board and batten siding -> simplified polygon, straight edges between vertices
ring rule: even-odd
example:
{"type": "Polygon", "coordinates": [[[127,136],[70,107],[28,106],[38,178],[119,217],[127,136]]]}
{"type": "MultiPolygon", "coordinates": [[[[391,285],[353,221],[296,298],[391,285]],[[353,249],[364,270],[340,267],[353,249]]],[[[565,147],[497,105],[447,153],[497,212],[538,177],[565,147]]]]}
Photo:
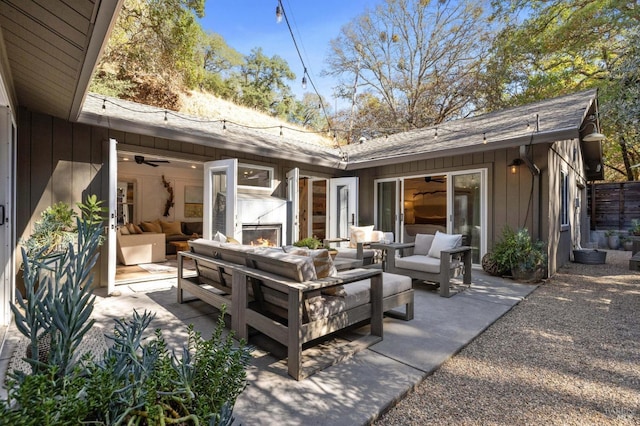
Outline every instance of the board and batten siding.
{"type": "MultiPolygon", "coordinates": [[[[505,225],[514,229],[525,227],[531,231],[537,228],[533,226],[537,216],[533,214],[534,205],[544,206],[547,199],[545,192],[540,189],[541,198],[534,202],[534,179],[526,164],[520,165],[516,174],[511,174],[509,165],[515,158],[519,158],[519,148],[508,148],[459,156],[428,159],[382,166],[373,169],[357,170],[360,179],[359,208],[360,223],[374,223],[374,203],[375,179],[379,179],[408,176],[415,176],[486,168],[487,172],[487,216],[487,247],[489,251],[500,238],[505,225]]],[[[528,153],[541,170],[546,169],[547,163],[546,146],[531,146],[528,153]]],[[[545,184],[544,172],[539,180],[542,189],[545,184]]],[[[541,206],[541,213],[547,211],[541,206]]],[[[542,223],[541,232],[546,228],[542,223]]]]}
{"type": "MultiPolygon", "coordinates": [[[[36,222],[47,207],[59,202],[65,202],[78,211],[76,203],[86,199],[88,195],[95,194],[100,199],[108,199],[108,171],[105,159],[105,148],[108,135],[106,130],[70,122],[44,114],[37,113],[21,108],[18,115],[17,144],[16,209],[17,213],[15,223],[18,242],[29,237],[33,231],[36,222]]],[[[99,281],[101,263],[96,266],[95,280],[99,281]]],[[[17,255],[17,262],[22,263],[21,255],[17,255]]],[[[20,247],[16,247],[16,252],[21,254],[20,247]]]]}

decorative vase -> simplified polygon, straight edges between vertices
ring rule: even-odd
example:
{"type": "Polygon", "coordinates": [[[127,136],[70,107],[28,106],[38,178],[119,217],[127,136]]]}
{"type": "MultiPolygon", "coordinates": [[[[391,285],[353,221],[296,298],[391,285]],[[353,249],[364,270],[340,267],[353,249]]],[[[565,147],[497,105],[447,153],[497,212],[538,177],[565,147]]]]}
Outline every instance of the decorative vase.
{"type": "Polygon", "coordinates": [[[618,235],[610,235],[608,238],[608,244],[609,248],[613,250],[617,250],[619,248],[620,244],[620,240],[618,235]]]}

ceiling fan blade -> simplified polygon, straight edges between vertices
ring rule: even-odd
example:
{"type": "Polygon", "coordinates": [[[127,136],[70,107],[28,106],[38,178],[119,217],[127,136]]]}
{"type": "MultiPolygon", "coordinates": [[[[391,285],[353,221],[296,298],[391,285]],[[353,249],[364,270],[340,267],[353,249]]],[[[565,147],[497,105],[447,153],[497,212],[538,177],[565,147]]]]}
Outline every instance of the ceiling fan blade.
{"type": "Polygon", "coordinates": [[[150,166],[154,167],[158,167],[158,165],[148,161],[144,161],[143,163],[150,166]]]}

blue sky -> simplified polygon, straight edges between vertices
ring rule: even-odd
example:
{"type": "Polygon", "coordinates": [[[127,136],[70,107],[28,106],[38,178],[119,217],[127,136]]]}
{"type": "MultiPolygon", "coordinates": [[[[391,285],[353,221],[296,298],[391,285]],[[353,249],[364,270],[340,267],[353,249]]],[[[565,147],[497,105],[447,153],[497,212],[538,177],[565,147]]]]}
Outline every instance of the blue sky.
{"type": "MultiPolygon", "coordinates": [[[[205,18],[201,21],[204,29],[221,34],[229,45],[245,55],[255,47],[262,47],[264,53],[269,56],[276,54],[285,59],[296,76],[296,81],[287,82],[299,100],[304,92],[301,86],[303,69],[284,19],[280,24],[276,24],[275,11],[278,0],[239,0],[225,1],[207,0],[206,5],[205,18]]],[[[367,8],[372,9],[384,0],[283,0],[283,5],[308,72],[320,94],[335,107],[333,92],[337,82],[320,76],[322,70],[326,68],[325,59],[329,51],[329,41],[339,35],[340,28],[364,12],[367,8]]],[[[312,92],[311,85],[308,85],[307,92],[312,92]]],[[[343,108],[344,104],[338,104],[338,108],[343,108]]]]}

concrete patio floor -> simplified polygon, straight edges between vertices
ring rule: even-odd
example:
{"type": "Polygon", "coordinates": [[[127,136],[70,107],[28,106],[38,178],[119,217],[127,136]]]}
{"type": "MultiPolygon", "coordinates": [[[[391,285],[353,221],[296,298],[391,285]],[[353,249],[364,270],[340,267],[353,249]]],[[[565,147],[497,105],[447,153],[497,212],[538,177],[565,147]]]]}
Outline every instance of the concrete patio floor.
{"type": "MultiPolygon", "coordinates": [[[[238,399],[234,410],[235,424],[252,425],[358,425],[370,423],[395,402],[466,345],[535,289],[536,285],[522,284],[490,276],[479,270],[473,270],[473,286],[450,298],[443,298],[419,285],[415,286],[415,318],[408,322],[391,318],[384,318],[384,340],[346,360],[323,370],[299,382],[287,376],[285,351],[259,335],[252,337],[249,343],[255,347],[248,373],[248,386],[238,399]]],[[[195,298],[183,304],[176,303],[176,279],[163,280],[118,286],[121,295],[117,297],[105,297],[105,289],[97,289],[94,313],[97,322],[96,327],[106,332],[112,332],[114,318],[129,317],[133,309],[154,311],[157,315],[150,329],[161,328],[169,346],[182,344],[186,337],[186,325],[191,324],[207,338],[216,325],[217,310],[195,298]]],[[[0,378],[4,383],[4,377],[18,334],[13,324],[9,331],[9,336],[0,354],[0,378]]],[[[364,327],[352,333],[366,332],[364,327]]]]}

